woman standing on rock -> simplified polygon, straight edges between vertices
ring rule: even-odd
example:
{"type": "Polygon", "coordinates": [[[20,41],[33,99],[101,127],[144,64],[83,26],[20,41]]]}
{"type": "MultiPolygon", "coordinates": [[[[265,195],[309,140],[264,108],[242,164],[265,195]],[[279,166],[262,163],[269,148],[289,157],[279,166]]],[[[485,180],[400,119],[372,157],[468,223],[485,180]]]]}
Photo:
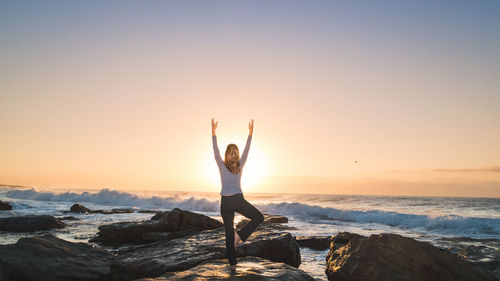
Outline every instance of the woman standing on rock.
{"type": "Polygon", "coordinates": [[[240,160],[238,148],[235,144],[229,144],[226,149],[225,154],[225,161],[221,158],[217,143],[216,130],[218,124],[212,117],[212,139],[215,158],[220,171],[222,187],[220,194],[221,200],[220,212],[224,223],[228,261],[231,269],[235,269],[237,263],[236,258],[236,249],[240,240],[245,242],[258,225],[265,219],[260,211],[246,201],[243,195],[240,182],[242,169],[247,159],[253,132],[253,127],[254,119],[249,124],[249,133],[245,147],[240,160]],[[234,230],[234,212],[237,212],[252,220],[239,231],[234,230]]]}

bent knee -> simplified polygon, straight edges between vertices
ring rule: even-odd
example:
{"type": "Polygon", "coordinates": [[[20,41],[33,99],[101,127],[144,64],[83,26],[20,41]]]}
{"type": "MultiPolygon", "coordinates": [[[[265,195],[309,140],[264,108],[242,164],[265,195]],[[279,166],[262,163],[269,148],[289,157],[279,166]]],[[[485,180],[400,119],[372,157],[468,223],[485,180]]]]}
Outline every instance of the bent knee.
{"type": "Polygon", "coordinates": [[[261,224],[264,220],[264,215],[263,217],[262,213],[258,212],[260,213],[258,215],[255,219],[258,224],[261,224]]]}

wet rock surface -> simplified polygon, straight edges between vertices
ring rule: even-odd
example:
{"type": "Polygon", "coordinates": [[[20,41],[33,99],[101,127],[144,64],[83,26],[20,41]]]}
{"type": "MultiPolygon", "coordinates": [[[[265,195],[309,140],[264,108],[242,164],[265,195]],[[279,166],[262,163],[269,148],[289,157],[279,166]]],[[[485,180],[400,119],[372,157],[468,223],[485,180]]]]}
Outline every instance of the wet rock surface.
{"type": "Polygon", "coordinates": [[[104,250],[95,248],[85,243],[73,243],[48,235],[26,238],[21,238],[17,243],[8,245],[0,245],[0,280],[25,281],[37,280],[44,281],[75,280],[79,281],[104,280],[110,280],[109,261],[112,255],[104,250]]]}
{"type": "MultiPolygon", "coordinates": [[[[263,214],[264,218],[264,220],[260,225],[264,226],[268,226],[270,225],[288,223],[288,218],[284,216],[279,215],[263,214]]],[[[248,219],[242,219],[236,226],[237,229],[241,229],[251,221],[248,219]]]]}
{"type": "Polygon", "coordinates": [[[414,239],[395,234],[384,233],[367,237],[351,233],[343,232],[333,237],[326,260],[327,264],[326,273],[329,280],[341,281],[346,280],[381,280],[436,281],[497,280],[492,275],[481,272],[471,264],[449,253],[426,242],[421,242],[414,239]]]}
{"type": "Polygon", "coordinates": [[[55,217],[48,215],[31,215],[27,216],[23,216],[4,218],[0,218],[0,231],[17,232],[31,232],[43,230],[57,229],[64,228],[65,224],[59,219],[55,217]]]}
{"type": "Polygon", "coordinates": [[[92,210],[82,205],[78,204],[73,204],[68,212],[75,213],[91,213],[110,214],[130,213],[132,213],[135,211],[132,209],[121,209],[117,208],[109,210],[92,210]]]}
{"type": "MultiPolygon", "coordinates": [[[[159,242],[146,245],[133,247],[119,252],[117,256],[113,259],[110,266],[113,278],[116,280],[131,280],[146,277],[157,277],[167,272],[179,271],[191,268],[205,261],[218,259],[222,259],[226,257],[225,236],[223,228],[214,230],[206,230],[196,234],[186,237],[164,242],[159,242]]],[[[296,267],[300,266],[300,253],[298,245],[292,235],[288,233],[278,233],[271,230],[261,230],[256,232],[242,245],[237,248],[237,257],[248,256],[258,256],[272,261],[283,262],[296,267]]]]}
{"type": "Polygon", "coordinates": [[[124,244],[142,244],[154,241],[159,241],[170,240],[192,234],[197,231],[222,228],[223,224],[219,221],[204,215],[176,208],[172,211],[161,213],[157,213],[151,220],[136,222],[121,222],[100,226],[96,237],[92,238],[90,242],[99,242],[105,244],[118,246],[124,244]]]}
{"type": "Polygon", "coordinates": [[[446,250],[460,258],[465,260],[476,266],[480,271],[491,274],[500,280],[500,239],[479,239],[467,237],[452,237],[450,238],[443,238],[439,240],[440,247],[444,247],[446,250]]]}
{"type": "Polygon", "coordinates": [[[168,231],[168,227],[165,223],[158,221],[141,221],[139,222],[122,222],[105,225],[98,227],[99,231],[96,237],[92,238],[89,242],[99,242],[103,244],[114,246],[125,244],[136,244],[147,243],[148,241],[143,238],[143,233],[168,231]]]}
{"type": "Polygon", "coordinates": [[[329,249],[330,242],[332,237],[330,236],[297,236],[296,239],[300,247],[306,247],[315,250],[325,250],[329,249]]]}
{"type": "Polygon", "coordinates": [[[85,207],[85,206],[79,204],[75,204],[70,207],[70,212],[79,213],[90,213],[91,211],[90,209],[85,207]]]}
{"type": "Polygon", "coordinates": [[[178,280],[187,281],[233,280],[278,281],[287,281],[291,280],[300,281],[314,281],[314,279],[306,273],[301,270],[282,263],[271,262],[265,259],[253,257],[238,258],[238,264],[235,271],[228,269],[227,259],[222,259],[205,262],[197,266],[181,272],[176,272],[166,273],[160,277],[139,279],[141,281],[159,281],[170,280],[174,281],[178,280]]]}
{"type": "Polygon", "coordinates": [[[166,214],[166,220],[169,227],[172,231],[193,230],[208,230],[220,228],[224,227],[223,223],[218,220],[209,217],[202,214],[176,208],[166,214]]]}
{"type": "Polygon", "coordinates": [[[185,231],[164,232],[153,232],[143,233],[142,237],[145,241],[149,242],[168,241],[179,238],[188,236],[192,234],[196,233],[199,231],[187,230],[183,230],[185,231]]]}

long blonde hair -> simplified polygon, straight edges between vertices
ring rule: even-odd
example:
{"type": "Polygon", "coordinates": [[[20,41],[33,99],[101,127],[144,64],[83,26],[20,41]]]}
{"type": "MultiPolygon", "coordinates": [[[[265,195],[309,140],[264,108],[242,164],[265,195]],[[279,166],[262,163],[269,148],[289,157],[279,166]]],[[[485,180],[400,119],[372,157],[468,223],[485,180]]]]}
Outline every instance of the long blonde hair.
{"type": "Polygon", "coordinates": [[[234,144],[229,144],[227,147],[225,154],[225,158],[224,163],[226,167],[232,174],[236,174],[240,172],[239,153],[238,147],[234,144]]]}

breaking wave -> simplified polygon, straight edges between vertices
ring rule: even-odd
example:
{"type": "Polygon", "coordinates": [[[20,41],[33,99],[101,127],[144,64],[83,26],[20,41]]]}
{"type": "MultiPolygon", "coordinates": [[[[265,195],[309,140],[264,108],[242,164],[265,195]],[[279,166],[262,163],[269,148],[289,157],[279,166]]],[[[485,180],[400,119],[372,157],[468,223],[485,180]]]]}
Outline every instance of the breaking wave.
{"type": "MultiPolygon", "coordinates": [[[[280,203],[257,204],[256,207],[265,213],[285,215],[295,219],[312,223],[345,223],[368,224],[372,223],[386,225],[404,229],[418,230],[435,232],[444,234],[464,236],[471,235],[487,235],[500,236],[500,219],[480,217],[467,217],[456,215],[449,215],[433,216],[422,214],[403,213],[378,210],[358,210],[340,209],[329,207],[323,207],[302,203],[295,203],[284,202],[280,203]]],[[[115,206],[125,206],[135,208],[171,209],[176,208],[202,212],[219,212],[219,200],[215,199],[195,198],[196,197],[183,198],[179,196],[163,197],[158,196],[142,197],[131,193],[105,189],[99,191],[95,193],[85,192],[80,193],[70,192],[59,193],[47,192],[40,192],[33,189],[25,189],[23,190],[10,190],[3,193],[6,197],[16,199],[25,199],[41,201],[48,201],[78,203],[90,203],[115,206]]]]}

